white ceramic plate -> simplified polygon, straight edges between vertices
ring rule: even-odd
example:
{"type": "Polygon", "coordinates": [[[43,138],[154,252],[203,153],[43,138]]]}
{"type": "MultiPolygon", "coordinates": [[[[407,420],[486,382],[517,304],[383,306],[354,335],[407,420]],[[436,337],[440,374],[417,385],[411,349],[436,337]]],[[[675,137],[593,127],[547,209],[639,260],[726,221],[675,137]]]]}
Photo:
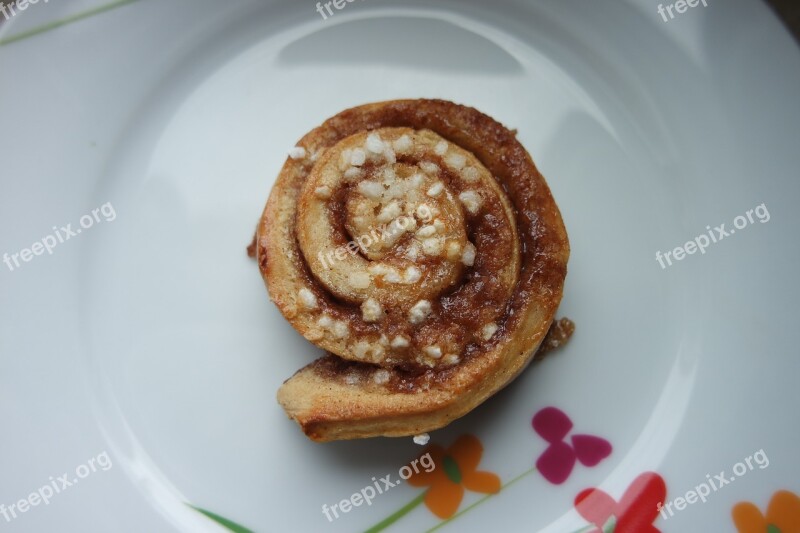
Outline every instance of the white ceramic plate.
{"type": "Polygon", "coordinates": [[[200,507],[255,531],[359,531],[393,518],[389,531],[579,531],[598,523],[618,533],[653,531],[800,531],[800,488],[797,300],[800,107],[800,51],[772,13],[756,0],[672,6],[660,16],[657,1],[347,1],[324,20],[312,1],[145,0],[107,5],[87,0],[29,4],[0,27],[0,223],[1,228],[0,304],[0,531],[214,531],[222,527],[190,506],[200,507]],[[450,450],[429,478],[405,481],[365,503],[373,477],[397,481],[401,467],[424,451],[409,438],[316,444],[305,438],[274,401],[278,385],[319,352],[296,334],[269,301],[255,264],[243,254],[274,179],[294,141],[324,119],[352,105],[400,97],[439,97],[474,106],[516,129],[552,188],[569,230],[572,252],[561,311],[578,325],[573,341],[466,417],[432,434],[432,443],[450,450]],[[675,248],[706,234],[723,223],[729,236],[677,261],[675,248]]]}

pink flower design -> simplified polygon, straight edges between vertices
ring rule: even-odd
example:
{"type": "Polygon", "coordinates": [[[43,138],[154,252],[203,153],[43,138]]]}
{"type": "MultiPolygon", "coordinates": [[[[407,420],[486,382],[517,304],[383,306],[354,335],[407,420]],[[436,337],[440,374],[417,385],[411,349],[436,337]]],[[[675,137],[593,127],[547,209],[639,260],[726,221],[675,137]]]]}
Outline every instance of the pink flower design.
{"type": "Polygon", "coordinates": [[[558,485],[567,480],[574,467],[576,460],[588,467],[593,467],[610,455],[612,448],[611,444],[606,440],[597,436],[582,434],[572,435],[570,439],[571,444],[564,440],[573,428],[573,423],[564,412],[554,407],[547,407],[540,410],[532,419],[532,428],[550,445],[536,462],[536,467],[549,482],[558,485]]]}

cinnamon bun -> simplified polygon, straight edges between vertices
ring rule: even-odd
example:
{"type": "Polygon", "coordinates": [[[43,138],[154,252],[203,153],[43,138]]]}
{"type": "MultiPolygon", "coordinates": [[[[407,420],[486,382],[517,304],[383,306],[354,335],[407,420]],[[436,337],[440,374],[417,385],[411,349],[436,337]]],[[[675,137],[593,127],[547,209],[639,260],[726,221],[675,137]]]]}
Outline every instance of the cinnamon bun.
{"type": "Polygon", "coordinates": [[[548,332],[561,299],[569,252],[566,230],[548,186],[514,132],[475,109],[440,100],[398,100],[361,106],[341,112],[304,136],[292,150],[275,183],[257,229],[255,254],[271,298],[296,331],[329,354],[296,372],[278,391],[279,402],[310,438],[320,441],[377,436],[415,435],[439,428],[473,409],[516,377],[530,362],[548,332]]]}

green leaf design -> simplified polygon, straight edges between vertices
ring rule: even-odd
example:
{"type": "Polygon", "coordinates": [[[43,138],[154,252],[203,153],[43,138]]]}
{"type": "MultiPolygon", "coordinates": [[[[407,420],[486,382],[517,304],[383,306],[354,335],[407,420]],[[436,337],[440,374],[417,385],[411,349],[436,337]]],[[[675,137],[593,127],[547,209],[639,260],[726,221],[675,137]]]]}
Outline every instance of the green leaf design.
{"type": "Polygon", "coordinates": [[[195,506],[189,505],[192,508],[229,530],[235,533],[254,533],[253,531],[232,521],[211,512],[195,506]]]}
{"type": "Polygon", "coordinates": [[[445,456],[443,460],[443,467],[446,474],[449,480],[456,484],[460,484],[462,479],[461,473],[457,463],[453,458],[449,456],[445,456]]]}
{"type": "Polygon", "coordinates": [[[776,526],[772,524],[769,524],[767,528],[767,533],[782,533],[780,529],[776,526]]]}
{"type": "Polygon", "coordinates": [[[611,514],[611,516],[605,524],[604,524],[602,529],[603,533],[613,533],[616,527],[617,520],[615,516],[611,514]]]}

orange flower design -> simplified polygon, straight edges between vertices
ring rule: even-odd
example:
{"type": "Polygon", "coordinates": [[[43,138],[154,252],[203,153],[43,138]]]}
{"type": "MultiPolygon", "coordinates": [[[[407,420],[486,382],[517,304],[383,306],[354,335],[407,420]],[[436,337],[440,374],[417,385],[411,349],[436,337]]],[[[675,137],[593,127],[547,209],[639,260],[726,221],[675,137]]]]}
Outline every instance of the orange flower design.
{"type": "Polygon", "coordinates": [[[789,491],[781,490],[774,494],[768,506],[766,518],[753,503],[747,502],[738,503],[732,510],[732,517],[739,533],[800,533],[800,497],[789,491]]]}
{"type": "Polygon", "coordinates": [[[435,444],[428,447],[421,456],[429,453],[436,467],[429,472],[423,471],[412,474],[407,483],[415,487],[431,487],[426,491],[424,501],[429,510],[442,519],[447,519],[454,515],[458,509],[464,496],[464,489],[480,493],[491,494],[499,492],[501,485],[500,477],[490,472],[476,470],[483,454],[483,446],[474,435],[461,435],[447,451],[435,444]]]}

